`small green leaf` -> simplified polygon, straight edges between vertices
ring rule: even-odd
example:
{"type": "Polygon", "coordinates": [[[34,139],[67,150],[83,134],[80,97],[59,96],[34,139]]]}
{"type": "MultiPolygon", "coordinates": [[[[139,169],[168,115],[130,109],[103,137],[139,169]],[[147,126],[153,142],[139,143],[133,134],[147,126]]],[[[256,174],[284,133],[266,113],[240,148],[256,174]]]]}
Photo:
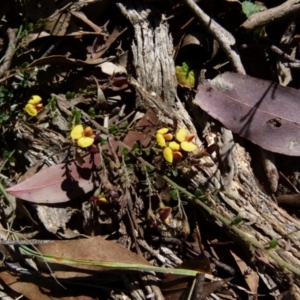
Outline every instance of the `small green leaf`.
{"type": "Polygon", "coordinates": [[[91,106],[88,110],[88,114],[93,117],[96,115],[95,109],[92,107],[91,106]]]}
{"type": "Polygon", "coordinates": [[[123,148],[122,151],[123,155],[126,156],[128,155],[129,151],[127,148],[123,148]]]}
{"type": "Polygon", "coordinates": [[[135,149],[135,153],[137,156],[141,156],[143,153],[141,149],[135,149]]]}
{"type": "Polygon", "coordinates": [[[71,92],[69,90],[66,94],[66,99],[69,100],[74,99],[76,97],[76,93],[75,92],[71,92]]]}
{"type": "Polygon", "coordinates": [[[176,177],[178,176],[178,170],[173,170],[172,173],[173,176],[176,177]]]}
{"type": "Polygon", "coordinates": [[[242,3],[242,10],[245,15],[246,15],[248,19],[252,14],[265,10],[266,8],[262,3],[258,2],[252,3],[249,1],[245,1],[243,2],[242,3]]]}
{"type": "Polygon", "coordinates": [[[146,166],[146,171],[148,174],[153,172],[154,169],[153,169],[148,166],[146,166]]]}
{"type": "Polygon", "coordinates": [[[219,201],[219,198],[217,194],[213,195],[212,194],[212,199],[216,201],[219,201]]]}
{"type": "Polygon", "coordinates": [[[107,144],[108,143],[106,139],[101,139],[100,142],[101,147],[102,146],[107,144]]]}
{"type": "Polygon", "coordinates": [[[172,190],[170,193],[171,198],[175,200],[178,200],[178,195],[176,190],[172,190]]]}
{"type": "Polygon", "coordinates": [[[20,65],[22,66],[19,66],[19,69],[24,70],[22,69],[27,69],[29,65],[29,63],[27,62],[25,62],[20,65]]]}
{"type": "Polygon", "coordinates": [[[243,218],[239,215],[237,215],[235,219],[231,221],[230,225],[236,225],[242,222],[243,220],[243,218]]]}
{"type": "Polygon", "coordinates": [[[109,128],[109,132],[115,134],[116,135],[120,134],[120,128],[114,124],[112,124],[109,128]]]}
{"type": "Polygon", "coordinates": [[[143,149],[144,152],[146,156],[149,156],[150,154],[150,149],[143,149]]]}
{"type": "Polygon", "coordinates": [[[136,142],[135,141],[132,147],[132,150],[134,150],[138,148],[139,148],[139,144],[136,142]]]}
{"type": "Polygon", "coordinates": [[[272,249],[275,248],[278,244],[278,243],[277,239],[272,239],[269,244],[268,249],[272,249]]]}
{"type": "Polygon", "coordinates": [[[183,66],[177,66],[175,67],[175,71],[178,83],[182,85],[183,86],[190,88],[194,88],[196,83],[196,79],[198,78],[199,74],[199,70],[197,69],[193,69],[189,66],[187,62],[183,62],[182,65],[183,66]]]}
{"type": "Polygon", "coordinates": [[[198,197],[203,196],[203,192],[199,189],[197,189],[194,193],[195,196],[198,197]]]}
{"type": "Polygon", "coordinates": [[[31,31],[33,28],[33,23],[29,23],[28,26],[28,31],[31,31]]]}

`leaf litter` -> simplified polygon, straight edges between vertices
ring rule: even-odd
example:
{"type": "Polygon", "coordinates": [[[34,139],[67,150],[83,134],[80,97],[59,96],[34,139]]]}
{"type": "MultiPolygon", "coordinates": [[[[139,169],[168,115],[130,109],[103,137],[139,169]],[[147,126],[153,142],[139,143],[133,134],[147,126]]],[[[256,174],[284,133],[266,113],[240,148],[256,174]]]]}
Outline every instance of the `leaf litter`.
{"type": "MultiPolygon", "coordinates": [[[[0,233],[3,240],[28,240],[30,247],[19,246],[22,256],[6,256],[0,277],[7,288],[4,294],[12,297],[23,296],[29,299],[138,299],[143,298],[178,299],[192,293],[192,299],[209,297],[213,293],[222,299],[239,299],[264,292],[264,296],[270,296],[274,290],[287,293],[287,285],[279,284],[269,288],[265,282],[272,282],[271,276],[258,271],[255,265],[250,268],[245,253],[232,248],[232,241],[215,225],[209,223],[188,204],[192,197],[177,188],[177,183],[190,191],[194,189],[182,174],[193,167],[199,170],[219,167],[219,143],[217,135],[201,149],[195,145],[193,154],[184,153],[170,165],[163,158],[163,149],[156,144],[155,136],[158,129],[168,127],[152,109],[145,109],[142,114],[135,107],[136,92],[128,79],[135,76],[131,61],[135,46],[132,26],[111,1],[39,1],[27,1],[30,8],[16,2],[9,3],[3,13],[0,50],[9,58],[9,53],[5,51],[9,44],[5,30],[19,25],[15,49],[9,63],[1,65],[0,112],[1,144],[1,184],[3,207],[9,198],[3,191],[17,198],[16,208],[5,208],[2,214],[9,224],[10,235],[0,233]],[[80,124],[95,129],[95,143],[86,150],[70,138],[70,130],[80,124]],[[42,99],[44,110],[35,117],[27,116],[23,109],[33,95],[39,95],[42,99]],[[151,266],[161,266],[161,272],[166,273],[166,267],[178,267],[180,271],[164,278],[156,268],[156,276],[147,272],[151,266]],[[27,170],[37,171],[22,182],[17,181],[27,170]],[[128,270],[143,270],[139,273],[121,271],[121,263],[129,263],[128,270]],[[110,266],[110,271],[97,264],[101,262],[110,266]],[[233,268],[232,255],[239,266],[233,268]],[[12,20],[17,11],[20,18],[12,20]],[[221,279],[212,278],[211,272],[221,279]],[[17,268],[20,261],[24,269],[17,268]],[[17,154],[10,154],[13,148],[17,154]]],[[[170,16],[169,24],[176,48],[175,68],[169,78],[173,78],[177,69],[179,96],[195,95],[194,104],[237,134],[270,151],[292,156],[299,156],[299,142],[298,91],[256,78],[228,72],[219,46],[211,36],[201,31],[192,14],[179,3],[154,4],[150,8],[170,16]],[[199,85],[196,95],[194,90],[199,72],[204,68],[219,76],[199,85]]],[[[250,16],[268,7],[258,5],[254,7],[245,1],[242,5],[229,1],[218,7],[211,3],[216,18],[235,26],[245,21],[245,14],[250,16]]],[[[194,196],[213,202],[222,190],[207,195],[203,184],[204,192],[197,188],[194,196]]],[[[181,129],[174,123],[173,134],[181,129]]],[[[247,61],[255,61],[254,51],[247,61]]],[[[249,74],[259,74],[261,70],[251,70],[249,74]]],[[[261,29],[255,38],[267,33],[261,29]]],[[[252,257],[268,257],[254,253],[252,257]]],[[[264,264],[270,267],[270,261],[265,259],[264,264]]],[[[253,69],[260,67],[252,63],[253,69]]]]}

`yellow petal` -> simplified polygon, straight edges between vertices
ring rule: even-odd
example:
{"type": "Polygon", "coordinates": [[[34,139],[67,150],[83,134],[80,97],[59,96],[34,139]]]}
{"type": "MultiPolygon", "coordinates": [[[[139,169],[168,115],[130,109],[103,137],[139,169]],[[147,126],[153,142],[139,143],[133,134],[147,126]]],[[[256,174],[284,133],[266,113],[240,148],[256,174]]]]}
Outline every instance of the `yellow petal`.
{"type": "Polygon", "coordinates": [[[83,136],[83,134],[84,130],[82,125],[76,125],[72,130],[70,134],[70,135],[73,140],[77,140],[83,136]]]}
{"type": "Polygon", "coordinates": [[[173,161],[173,152],[171,148],[167,147],[163,150],[163,155],[166,161],[170,163],[174,162],[173,161]]]}
{"type": "Polygon", "coordinates": [[[110,202],[104,197],[102,196],[98,198],[99,201],[106,204],[110,202]]]}
{"type": "Polygon", "coordinates": [[[170,130],[167,128],[162,128],[158,130],[157,131],[156,133],[160,134],[164,134],[168,132],[170,130]]]}
{"type": "Polygon", "coordinates": [[[171,141],[173,139],[173,135],[170,133],[166,133],[168,134],[163,134],[164,139],[167,141],[171,141]]]}
{"type": "Polygon", "coordinates": [[[162,147],[165,147],[166,145],[165,139],[164,138],[162,134],[157,133],[156,136],[156,140],[158,145],[162,147]]]}
{"type": "Polygon", "coordinates": [[[170,147],[168,148],[170,148],[174,151],[180,150],[180,145],[176,142],[172,141],[174,142],[170,142],[168,146],[170,147]]]}
{"type": "Polygon", "coordinates": [[[41,97],[37,95],[33,95],[29,101],[28,100],[28,104],[37,104],[41,102],[42,100],[42,98],[41,97]]]}
{"type": "Polygon", "coordinates": [[[181,128],[176,134],[176,139],[180,142],[186,141],[185,140],[187,133],[185,128],[181,128]]]}
{"type": "Polygon", "coordinates": [[[93,144],[94,140],[93,138],[89,137],[83,137],[79,138],[77,142],[78,146],[82,147],[80,148],[85,148],[91,146],[93,144]]]}
{"type": "Polygon", "coordinates": [[[34,116],[36,116],[38,112],[37,111],[37,110],[34,105],[30,104],[28,104],[25,106],[25,110],[29,115],[34,116]]]}
{"type": "Polygon", "coordinates": [[[181,143],[181,147],[184,151],[189,152],[191,152],[197,149],[197,147],[194,143],[185,141],[181,143]]]}

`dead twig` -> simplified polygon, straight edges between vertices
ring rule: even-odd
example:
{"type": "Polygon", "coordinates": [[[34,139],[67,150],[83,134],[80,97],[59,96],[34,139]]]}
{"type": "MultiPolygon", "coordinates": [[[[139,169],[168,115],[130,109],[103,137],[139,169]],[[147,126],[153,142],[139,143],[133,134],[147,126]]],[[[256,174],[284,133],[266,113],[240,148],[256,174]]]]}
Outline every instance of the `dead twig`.
{"type": "Polygon", "coordinates": [[[279,56],[283,59],[288,61],[289,62],[295,63],[299,64],[300,62],[299,60],[295,59],[286,53],[276,46],[275,45],[271,45],[270,48],[271,51],[279,56]]]}
{"type": "Polygon", "coordinates": [[[11,63],[13,57],[16,50],[16,41],[17,43],[16,32],[18,32],[14,29],[9,28],[7,31],[8,37],[9,40],[7,49],[5,54],[5,58],[3,63],[0,68],[0,77],[3,77],[5,73],[9,70],[11,63]]]}
{"type": "Polygon", "coordinates": [[[241,28],[247,31],[250,31],[256,28],[261,26],[265,26],[278,21],[291,15],[292,14],[296,13],[300,8],[300,1],[298,0],[289,0],[276,7],[259,12],[252,15],[241,25],[241,28]]]}
{"type": "Polygon", "coordinates": [[[236,42],[234,37],[225,29],[221,26],[209,16],[192,0],[182,0],[196,16],[203,25],[219,44],[221,48],[225,53],[231,65],[233,70],[238,73],[245,74],[245,70],[242,64],[239,56],[237,52],[234,48],[236,42]]]}
{"type": "Polygon", "coordinates": [[[289,63],[284,63],[284,66],[288,68],[299,69],[300,67],[300,62],[293,62],[295,63],[291,62],[289,63]]]}

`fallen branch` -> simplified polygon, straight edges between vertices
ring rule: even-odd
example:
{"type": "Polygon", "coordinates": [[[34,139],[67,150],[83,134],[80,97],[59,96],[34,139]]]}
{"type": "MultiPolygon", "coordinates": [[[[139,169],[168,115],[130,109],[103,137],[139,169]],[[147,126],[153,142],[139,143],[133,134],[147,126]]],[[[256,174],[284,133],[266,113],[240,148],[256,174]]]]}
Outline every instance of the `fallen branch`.
{"type": "MultiPolygon", "coordinates": [[[[213,164],[210,157],[204,157],[202,163],[183,172],[182,177],[186,180],[188,187],[200,188],[208,195],[221,190],[226,192],[220,192],[217,202],[211,196],[205,203],[195,197],[186,190],[174,185],[165,176],[164,179],[171,185],[187,195],[191,202],[214,218],[210,218],[222,227],[235,242],[247,248],[248,252],[256,248],[255,253],[265,254],[273,259],[267,261],[265,273],[273,277],[284,276],[282,269],[288,269],[298,275],[294,277],[293,287],[298,293],[300,289],[299,277],[300,263],[299,245],[300,237],[300,222],[278,207],[271,198],[259,189],[250,165],[249,155],[239,144],[235,142],[231,131],[212,123],[211,119],[202,111],[192,106],[191,110],[195,117],[194,120],[202,131],[202,136],[214,135],[218,141],[220,164],[213,164]],[[248,221],[248,226],[244,223],[238,226],[231,224],[238,214],[243,220],[248,221]],[[272,250],[268,248],[272,240],[278,240],[278,246],[272,250]],[[284,251],[289,243],[290,249],[284,251]]],[[[141,72],[142,61],[153,55],[162,66],[166,65],[167,58],[155,56],[156,48],[149,49],[150,41],[154,47],[155,34],[147,31],[158,29],[152,27],[153,21],[147,20],[155,14],[150,15],[148,7],[128,7],[118,4],[120,9],[133,25],[136,36],[140,37],[142,31],[147,40],[137,38],[132,47],[134,51],[133,65],[138,71],[137,76],[138,86],[133,79],[132,84],[139,96],[139,103],[138,107],[151,108],[157,112],[160,120],[173,119],[173,130],[189,123],[194,126],[193,122],[188,122],[190,116],[184,117],[184,110],[180,111],[174,109],[178,104],[175,99],[162,97],[168,94],[159,92],[162,85],[161,80],[156,87],[153,82],[149,83],[145,80],[153,75],[153,67],[146,68],[141,72]]],[[[230,61],[233,69],[243,75],[245,72],[239,56],[233,49],[235,42],[234,37],[208,16],[191,0],[183,0],[198,17],[210,33],[218,42],[230,61]]],[[[163,16],[158,16],[155,24],[164,24],[163,16]]],[[[162,78],[163,70],[158,70],[157,77],[162,78]]],[[[175,69],[173,61],[167,70],[175,69]]],[[[165,40],[168,40],[168,33],[165,33],[165,40]]],[[[187,127],[190,132],[195,132],[187,127]]],[[[259,259],[255,255],[253,259],[259,259]]]]}
{"type": "Polygon", "coordinates": [[[13,57],[16,50],[16,44],[17,40],[16,35],[16,30],[14,29],[9,28],[7,31],[9,41],[8,43],[8,47],[5,54],[5,58],[3,63],[0,68],[0,77],[3,77],[5,73],[9,70],[12,60],[13,57]]]}
{"type": "Polygon", "coordinates": [[[293,14],[300,10],[300,1],[298,0],[289,0],[276,7],[259,12],[256,13],[250,16],[241,26],[241,28],[247,31],[250,31],[258,27],[262,26],[266,26],[278,21],[279,21],[284,18],[288,17],[293,14]]]}
{"type": "Polygon", "coordinates": [[[245,70],[242,64],[239,56],[237,52],[234,48],[236,42],[234,37],[225,29],[221,26],[209,16],[192,0],[182,0],[196,16],[203,25],[219,44],[221,48],[225,53],[231,65],[233,70],[238,73],[245,74],[245,70]]]}

